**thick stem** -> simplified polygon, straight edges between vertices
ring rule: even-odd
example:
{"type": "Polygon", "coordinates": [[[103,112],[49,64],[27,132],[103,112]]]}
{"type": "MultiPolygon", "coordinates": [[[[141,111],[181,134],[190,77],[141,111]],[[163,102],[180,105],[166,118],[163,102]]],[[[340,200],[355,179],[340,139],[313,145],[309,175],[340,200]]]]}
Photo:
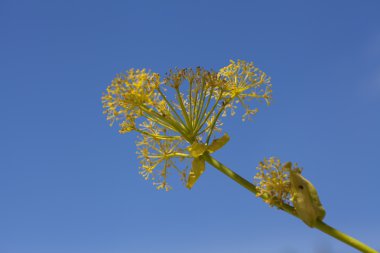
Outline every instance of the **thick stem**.
{"type": "MultiPolygon", "coordinates": [[[[321,221],[318,221],[315,227],[321,231],[339,240],[357,249],[362,252],[369,253],[379,253],[379,252],[363,243],[352,237],[328,225],[321,221]]],[[[258,192],[257,187],[233,171],[222,164],[207,153],[202,156],[205,160],[207,162],[214,167],[248,190],[255,194],[258,192]]],[[[278,208],[296,217],[297,217],[295,210],[292,206],[284,204],[279,205],[275,204],[278,208]]],[[[265,199],[268,197],[264,195],[262,198],[265,199]]]]}

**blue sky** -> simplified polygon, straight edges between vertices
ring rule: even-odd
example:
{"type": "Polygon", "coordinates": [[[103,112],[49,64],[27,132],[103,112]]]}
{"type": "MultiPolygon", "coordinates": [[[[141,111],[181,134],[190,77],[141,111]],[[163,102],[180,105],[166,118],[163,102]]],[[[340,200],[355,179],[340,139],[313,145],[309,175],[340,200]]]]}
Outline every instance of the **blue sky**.
{"type": "Polygon", "coordinates": [[[282,253],[350,252],[354,250],[264,203],[210,166],[191,191],[175,183],[172,192],[157,191],[138,174],[138,163],[135,153],[135,134],[119,135],[116,128],[110,128],[102,112],[100,96],[115,75],[130,68],[147,68],[163,74],[170,68],[202,66],[209,69],[218,69],[228,64],[229,59],[253,61],[272,77],[274,101],[270,107],[262,106],[253,122],[243,123],[237,118],[226,122],[225,128],[232,140],[214,156],[247,179],[252,179],[259,161],[272,155],[299,163],[304,169],[304,175],[313,182],[327,211],[326,222],[360,239],[374,247],[380,248],[379,189],[380,166],[378,162],[380,155],[380,18],[379,1],[33,1],[1,0],[0,5],[1,58],[0,93],[0,253],[114,253],[241,252],[282,253]]]}

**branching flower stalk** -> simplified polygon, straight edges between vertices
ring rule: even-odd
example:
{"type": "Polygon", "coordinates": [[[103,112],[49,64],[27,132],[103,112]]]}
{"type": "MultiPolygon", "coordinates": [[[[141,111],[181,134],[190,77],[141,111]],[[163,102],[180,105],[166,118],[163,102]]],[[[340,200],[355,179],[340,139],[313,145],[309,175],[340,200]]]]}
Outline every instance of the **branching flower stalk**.
{"type": "Polygon", "coordinates": [[[171,190],[168,178],[173,172],[190,190],[205,170],[208,163],[269,204],[300,219],[306,224],[319,230],[363,252],[378,252],[363,243],[331,227],[322,221],[326,213],[320,201],[315,187],[301,174],[302,170],[289,162],[283,164],[276,158],[264,159],[257,168],[258,172],[254,178],[254,183],[249,182],[213,158],[211,154],[224,146],[230,139],[228,134],[222,132],[222,118],[228,115],[234,116],[239,105],[244,111],[242,117],[243,121],[251,119],[258,111],[255,103],[263,101],[269,106],[272,96],[270,78],[253,64],[240,60],[236,62],[232,61],[228,66],[221,68],[218,72],[208,71],[202,68],[171,70],[162,80],[159,74],[144,70],[131,70],[116,77],[108,87],[102,98],[104,112],[111,123],[119,122],[119,132],[123,134],[133,131],[138,132],[137,153],[140,162],[139,173],[147,180],[151,180],[157,189],[171,190]]]}

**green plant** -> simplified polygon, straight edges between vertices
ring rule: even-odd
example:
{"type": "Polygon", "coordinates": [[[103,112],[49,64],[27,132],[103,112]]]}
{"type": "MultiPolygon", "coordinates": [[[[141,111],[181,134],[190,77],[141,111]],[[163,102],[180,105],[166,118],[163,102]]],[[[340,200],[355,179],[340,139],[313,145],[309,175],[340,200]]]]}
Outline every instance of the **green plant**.
{"type": "Polygon", "coordinates": [[[138,155],[141,164],[140,173],[146,180],[152,179],[155,186],[159,189],[171,190],[168,180],[170,171],[175,171],[188,189],[192,188],[206,168],[206,163],[211,165],[262,199],[271,206],[274,206],[300,219],[306,224],[342,241],[363,252],[377,252],[363,243],[333,228],[322,221],[325,216],[325,212],[314,185],[301,175],[301,169],[289,163],[282,164],[279,159],[272,157],[261,162],[257,168],[258,172],[254,178],[254,183],[247,181],[215,159],[211,154],[224,146],[229,140],[229,136],[222,132],[222,117],[229,115],[234,116],[236,110],[240,107],[244,109],[243,120],[249,119],[259,111],[253,106],[256,101],[265,101],[269,106],[271,99],[271,85],[270,78],[253,64],[238,60],[237,62],[231,61],[229,65],[216,72],[206,70],[201,68],[172,70],[161,80],[160,75],[144,70],[130,70],[126,73],[116,77],[108,88],[102,99],[105,114],[112,124],[116,121],[120,122],[120,134],[135,131],[139,133],[139,139],[137,143],[138,155]],[[185,159],[191,164],[190,168],[179,166],[185,159]]]}

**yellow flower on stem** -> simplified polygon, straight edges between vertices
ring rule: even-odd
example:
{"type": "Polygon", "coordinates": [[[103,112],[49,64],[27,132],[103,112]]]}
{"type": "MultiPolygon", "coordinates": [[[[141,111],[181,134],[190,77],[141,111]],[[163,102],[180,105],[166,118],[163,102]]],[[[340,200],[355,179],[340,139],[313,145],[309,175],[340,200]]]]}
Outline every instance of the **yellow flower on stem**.
{"type": "Polygon", "coordinates": [[[251,183],[213,158],[210,154],[223,147],[229,140],[229,136],[225,134],[218,139],[218,134],[222,133],[222,123],[221,116],[227,116],[227,110],[233,117],[239,104],[244,108],[243,121],[250,118],[257,113],[258,109],[252,102],[258,100],[264,100],[269,106],[271,99],[271,87],[270,78],[252,63],[239,60],[236,62],[232,61],[218,72],[208,71],[202,68],[171,70],[161,83],[159,74],[143,70],[130,70],[125,74],[117,76],[108,87],[102,98],[104,112],[112,125],[116,121],[120,121],[120,133],[135,131],[140,134],[137,144],[137,153],[140,160],[140,173],[146,179],[152,179],[157,189],[171,190],[167,180],[171,171],[176,171],[187,188],[191,189],[195,183],[204,172],[208,163],[236,182],[262,199],[269,204],[299,218],[309,226],[314,227],[363,252],[378,252],[365,244],[337,230],[322,222],[325,212],[314,186],[300,174],[300,169],[292,167],[290,163],[283,164],[276,158],[266,159],[257,166],[259,171],[255,177],[257,185],[251,183]],[[176,164],[185,160],[192,165],[190,170],[185,166],[180,167],[176,164]]]}
{"type": "Polygon", "coordinates": [[[115,121],[119,121],[120,133],[135,131],[141,134],[137,143],[139,158],[141,162],[140,172],[146,179],[151,178],[159,189],[169,189],[167,178],[171,169],[178,172],[188,188],[192,187],[204,170],[204,160],[194,155],[194,151],[187,148],[197,144],[203,145],[209,153],[216,151],[228,141],[226,135],[221,138],[217,138],[222,131],[223,123],[220,116],[226,116],[229,109],[234,116],[237,103],[242,104],[246,112],[243,118],[254,113],[257,109],[249,109],[248,103],[253,99],[263,99],[269,102],[270,98],[270,83],[268,78],[251,63],[247,63],[239,60],[237,63],[233,62],[218,72],[208,71],[199,67],[195,69],[179,69],[171,70],[161,82],[159,74],[148,71],[132,69],[114,79],[102,98],[104,112],[112,125],[115,121]],[[176,164],[177,160],[192,159],[192,170],[180,169],[176,164]]]}

